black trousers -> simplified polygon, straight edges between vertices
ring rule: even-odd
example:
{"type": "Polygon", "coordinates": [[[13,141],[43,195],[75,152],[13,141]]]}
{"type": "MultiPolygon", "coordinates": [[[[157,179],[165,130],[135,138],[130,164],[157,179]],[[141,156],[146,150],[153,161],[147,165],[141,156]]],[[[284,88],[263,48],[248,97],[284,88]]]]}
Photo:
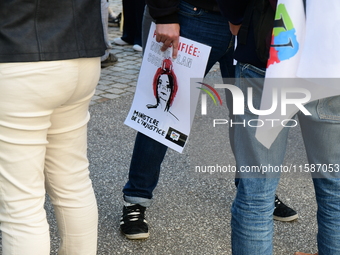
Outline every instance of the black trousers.
{"type": "Polygon", "coordinates": [[[123,33],[122,40],[129,43],[134,45],[137,44],[141,46],[142,46],[142,24],[143,16],[145,5],[145,0],[122,0],[123,8],[124,23],[123,24],[123,33]]]}

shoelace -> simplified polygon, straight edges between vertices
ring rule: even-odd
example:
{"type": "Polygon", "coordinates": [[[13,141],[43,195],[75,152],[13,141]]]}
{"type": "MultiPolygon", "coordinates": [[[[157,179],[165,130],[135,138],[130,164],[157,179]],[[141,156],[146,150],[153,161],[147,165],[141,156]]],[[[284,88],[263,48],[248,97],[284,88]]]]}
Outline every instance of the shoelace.
{"type": "Polygon", "coordinates": [[[127,214],[129,222],[130,221],[135,221],[139,220],[141,213],[139,209],[134,210],[136,211],[132,211],[127,214]]]}
{"type": "Polygon", "coordinates": [[[134,209],[128,208],[127,209],[128,211],[125,216],[121,217],[121,221],[120,223],[121,225],[125,223],[124,221],[137,221],[141,219],[144,223],[148,223],[147,222],[141,212],[139,208],[134,209]]]}
{"type": "Polygon", "coordinates": [[[275,201],[274,202],[275,208],[282,203],[276,195],[275,197],[275,201]]]}

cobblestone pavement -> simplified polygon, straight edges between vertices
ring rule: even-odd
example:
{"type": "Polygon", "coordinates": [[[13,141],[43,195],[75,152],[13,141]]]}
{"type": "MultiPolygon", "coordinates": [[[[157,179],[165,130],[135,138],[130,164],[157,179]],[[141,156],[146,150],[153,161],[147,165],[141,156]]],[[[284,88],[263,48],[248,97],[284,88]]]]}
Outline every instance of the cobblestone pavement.
{"type": "MultiPolygon", "coordinates": [[[[141,52],[134,51],[131,45],[121,46],[112,44],[112,49],[109,51],[113,53],[118,57],[118,62],[109,67],[103,68],[101,72],[101,77],[97,87],[96,92],[92,100],[91,105],[127,95],[132,95],[135,91],[137,80],[142,58],[141,52]]],[[[119,27],[108,27],[109,39],[112,42],[116,38],[122,36],[122,32],[119,27]]],[[[110,7],[115,14],[117,15],[122,12],[122,0],[110,0],[110,7]]]]}

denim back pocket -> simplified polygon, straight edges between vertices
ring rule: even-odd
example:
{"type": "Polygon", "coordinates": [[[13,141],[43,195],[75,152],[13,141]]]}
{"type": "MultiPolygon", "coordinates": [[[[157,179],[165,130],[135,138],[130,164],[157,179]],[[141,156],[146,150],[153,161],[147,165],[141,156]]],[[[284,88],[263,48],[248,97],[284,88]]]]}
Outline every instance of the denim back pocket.
{"type": "Polygon", "coordinates": [[[334,97],[323,98],[325,99],[320,99],[317,106],[317,112],[319,116],[320,119],[338,121],[340,121],[340,96],[332,96],[334,97]]]}

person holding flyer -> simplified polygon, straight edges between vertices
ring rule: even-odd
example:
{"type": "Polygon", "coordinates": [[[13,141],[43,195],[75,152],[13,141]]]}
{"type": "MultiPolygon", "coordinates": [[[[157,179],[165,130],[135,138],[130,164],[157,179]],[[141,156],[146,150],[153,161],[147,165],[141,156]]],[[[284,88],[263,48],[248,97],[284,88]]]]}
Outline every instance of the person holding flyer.
{"type": "MultiPolygon", "coordinates": [[[[143,44],[145,45],[151,22],[155,20],[156,26],[156,40],[164,43],[162,49],[164,52],[169,46],[173,46],[173,60],[177,57],[177,50],[180,35],[189,39],[211,46],[211,51],[205,73],[207,73],[216,62],[220,63],[222,76],[227,78],[234,77],[234,70],[232,54],[234,45],[232,33],[227,32],[228,24],[227,19],[222,16],[215,1],[186,1],[172,0],[170,1],[148,0],[144,15],[143,26],[143,44]]],[[[150,206],[152,201],[152,193],[158,182],[160,167],[167,150],[166,146],[139,132],[137,134],[129,171],[129,179],[123,189],[124,201],[123,214],[121,220],[121,229],[124,235],[130,239],[136,239],[147,238],[149,235],[148,227],[144,215],[146,208],[150,206]]]]}
{"type": "MultiPolygon", "coordinates": [[[[303,105],[312,115],[306,115],[301,112],[297,114],[301,128],[310,168],[319,164],[329,166],[328,170],[312,174],[318,208],[317,216],[318,224],[317,242],[319,255],[340,255],[340,221],[338,216],[340,212],[340,176],[338,171],[334,170],[333,166],[339,166],[340,150],[339,140],[340,124],[339,120],[340,96],[334,96],[313,101],[303,105]]],[[[231,233],[232,255],[273,255],[273,222],[272,213],[274,209],[272,202],[281,173],[269,173],[259,177],[256,172],[251,175],[241,173],[236,196],[232,206],[231,233]]],[[[333,69],[332,78],[338,77],[339,63],[334,59],[324,63],[322,59],[330,41],[339,41],[339,36],[332,33],[325,33],[325,28],[336,27],[337,13],[340,9],[340,3],[336,0],[327,2],[327,6],[316,0],[306,0],[306,31],[299,68],[295,71],[305,70],[301,77],[318,77],[329,78],[329,70],[333,69]],[[319,24],[315,19],[327,14],[327,24],[319,24]],[[318,64],[327,67],[309,72],[311,67],[318,64]],[[323,40],[315,41],[315,35],[323,40]],[[304,58],[313,59],[306,62],[304,58]],[[316,44],[319,52],[315,52],[316,44]]],[[[284,128],[278,135],[269,149],[257,140],[255,136],[255,129],[247,127],[236,126],[234,135],[235,153],[237,167],[244,165],[258,166],[267,165],[279,166],[283,163],[287,142],[288,128],[284,128]]],[[[238,62],[236,69],[236,85],[244,92],[249,86],[258,92],[253,97],[255,109],[259,109],[267,63],[260,60],[260,55],[255,51],[257,44],[255,40],[259,34],[256,29],[258,24],[251,18],[245,42],[239,42],[235,51],[235,57],[238,62]],[[242,87],[240,81],[242,77],[242,87]]],[[[233,34],[241,38],[247,18],[247,5],[252,4],[251,0],[238,1],[228,0],[218,0],[221,10],[230,21],[230,28],[233,34]]],[[[244,114],[236,116],[236,121],[254,119],[258,117],[247,109],[244,114]]],[[[278,1],[281,5],[288,6],[288,1],[264,0],[266,1],[257,1],[269,5],[274,11],[278,1]]],[[[295,10],[301,6],[300,15],[304,15],[303,2],[294,0],[292,5],[295,10]]],[[[296,252],[295,255],[312,255],[308,253],[296,252]]],[[[329,80],[320,86],[325,89],[329,80]]],[[[275,27],[273,18],[271,30],[275,27]]],[[[266,44],[269,53],[270,44],[266,44]]],[[[286,12],[289,16],[289,8],[286,12]]]]}
{"type": "MultiPolygon", "coordinates": [[[[216,62],[220,63],[221,74],[223,78],[234,78],[233,56],[234,42],[233,37],[229,30],[228,20],[224,17],[221,14],[216,1],[208,1],[204,0],[196,1],[170,0],[172,1],[148,0],[143,22],[143,44],[145,44],[151,22],[156,21],[156,40],[163,43],[163,51],[169,47],[173,47],[173,58],[177,57],[177,51],[179,35],[198,42],[211,46],[211,51],[205,73],[209,71],[216,62]]],[[[123,189],[124,199],[123,213],[120,223],[121,230],[126,237],[130,239],[140,239],[147,238],[149,234],[148,226],[145,220],[145,209],[150,206],[152,201],[152,193],[158,182],[161,165],[168,147],[139,132],[137,134],[129,171],[129,179],[123,189]]],[[[286,221],[297,218],[297,213],[276,198],[275,203],[276,208],[274,215],[280,220],[286,221]]],[[[227,100],[228,104],[232,100],[227,100]]]]}

